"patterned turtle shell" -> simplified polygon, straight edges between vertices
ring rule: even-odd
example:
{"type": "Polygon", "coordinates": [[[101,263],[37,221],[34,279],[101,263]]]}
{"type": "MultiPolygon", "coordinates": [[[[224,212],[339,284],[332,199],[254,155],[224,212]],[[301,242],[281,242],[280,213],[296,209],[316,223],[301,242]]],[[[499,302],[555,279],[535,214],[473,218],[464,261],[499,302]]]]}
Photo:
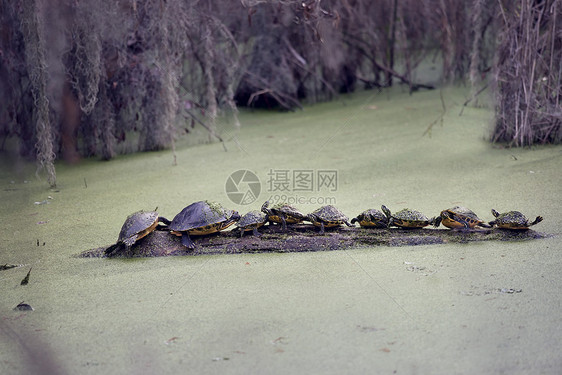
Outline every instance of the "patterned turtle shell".
{"type": "Polygon", "coordinates": [[[394,214],[384,205],[380,207],[389,220],[389,226],[395,226],[403,228],[422,228],[434,222],[434,219],[430,219],[426,216],[420,212],[412,209],[406,208],[401,210],[394,214]]]}
{"type": "Polygon", "coordinates": [[[321,207],[317,209],[307,216],[307,220],[311,222],[316,226],[320,226],[320,233],[324,233],[324,229],[327,227],[332,227],[339,226],[344,224],[348,226],[353,226],[349,222],[349,218],[338,209],[332,205],[327,205],[321,207]]]}
{"type": "Polygon", "coordinates": [[[256,230],[265,224],[268,220],[268,216],[262,212],[257,210],[253,210],[243,215],[237,223],[237,227],[241,230],[241,237],[243,236],[244,232],[248,231],[252,231],[255,236],[260,236],[261,234],[256,230]]]}
{"type": "Polygon", "coordinates": [[[273,206],[269,208],[269,201],[267,201],[261,206],[261,211],[268,216],[268,220],[275,223],[282,224],[283,230],[287,229],[286,224],[296,224],[301,222],[306,219],[306,215],[305,215],[293,206],[284,203],[280,203],[273,206]]]}
{"type": "Polygon", "coordinates": [[[497,226],[498,228],[516,230],[524,230],[529,229],[529,227],[537,224],[543,220],[542,216],[537,216],[533,222],[530,222],[528,218],[519,211],[511,211],[500,214],[497,210],[492,209],[491,211],[496,219],[488,223],[493,226],[497,226]]]}
{"type": "Polygon", "coordinates": [[[364,211],[356,217],[351,220],[351,224],[358,222],[361,227],[372,228],[388,228],[388,217],[384,213],[379,210],[375,209],[369,209],[364,211]]]}
{"type": "Polygon", "coordinates": [[[476,227],[490,228],[491,226],[483,221],[471,210],[465,207],[459,206],[454,207],[441,211],[440,215],[435,221],[433,225],[437,227],[441,223],[445,226],[452,229],[472,229],[476,227]]]}
{"type": "Polygon", "coordinates": [[[188,235],[205,235],[221,231],[227,228],[240,219],[240,215],[235,211],[227,209],[218,203],[207,201],[199,201],[193,203],[186,207],[179,213],[174,218],[169,226],[171,233],[182,237],[182,243],[189,248],[194,248],[194,245],[188,235]]]}

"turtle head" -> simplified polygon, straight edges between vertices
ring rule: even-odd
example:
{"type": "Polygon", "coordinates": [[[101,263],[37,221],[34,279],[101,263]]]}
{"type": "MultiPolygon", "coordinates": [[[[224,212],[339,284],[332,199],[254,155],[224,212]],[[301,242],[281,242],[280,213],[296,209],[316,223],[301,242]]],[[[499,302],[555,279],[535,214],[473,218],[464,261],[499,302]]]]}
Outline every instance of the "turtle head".
{"type": "Polygon", "coordinates": [[[531,223],[530,222],[529,226],[533,226],[533,225],[537,224],[543,220],[543,217],[539,216],[537,216],[535,220],[531,223]]]}
{"type": "Polygon", "coordinates": [[[232,211],[232,213],[230,217],[230,220],[235,221],[239,221],[241,219],[241,215],[236,211],[232,211]]]}
{"type": "Polygon", "coordinates": [[[391,212],[384,204],[383,206],[382,204],[381,209],[386,216],[390,219],[392,215],[391,216],[391,212]]]}
{"type": "Polygon", "coordinates": [[[261,211],[267,215],[272,215],[272,213],[270,209],[268,208],[270,203],[269,200],[265,202],[264,202],[261,208],[261,211]]]}
{"type": "Polygon", "coordinates": [[[500,215],[500,213],[494,209],[492,209],[491,212],[494,217],[499,217],[500,215]]]}
{"type": "Polygon", "coordinates": [[[442,219],[441,215],[438,216],[431,219],[430,220],[430,225],[432,225],[437,228],[441,223],[442,219]]]}

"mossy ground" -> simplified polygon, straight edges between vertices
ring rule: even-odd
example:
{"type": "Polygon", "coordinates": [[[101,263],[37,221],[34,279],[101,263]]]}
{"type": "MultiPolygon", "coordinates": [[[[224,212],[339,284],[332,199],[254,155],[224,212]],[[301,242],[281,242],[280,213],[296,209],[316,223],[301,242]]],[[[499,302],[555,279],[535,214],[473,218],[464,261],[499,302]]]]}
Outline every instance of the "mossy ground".
{"type": "Polygon", "coordinates": [[[442,111],[439,91],[420,92],[410,95],[397,88],[379,93],[365,92],[293,113],[242,112],[240,131],[223,124],[220,129],[229,151],[218,144],[187,147],[180,141],[177,146],[177,166],[172,166],[172,151],[123,156],[109,162],[85,159],[77,165],[57,164],[57,190],[52,191],[34,177],[34,167],[3,154],[1,161],[0,219],[2,223],[0,264],[24,264],[1,272],[2,298],[0,305],[0,368],[2,373],[23,373],[39,370],[63,373],[149,373],[153,372],[230,373],[436,373],[557,373],[562,364],[558,351],[562,330],[560,322],[562,249],[559,238],[562,221],[562,147],[556,146],[510,149],[486,142],[492,114],[491,108],[467,108],[458,116],[468,90],[457,87],[443,90],[447,112],[427,136],[421,136],[442,111]],[[471,208],[484,220],[492,220],[491,210],[518,210],[530,217],[541,215],[546,219],[532,229],[556,236],[532,241],[487,241],[416,246],[378,246],[323,252],[238,254],[122,259],[87,259],[74,256],[82,251],[114,243],[128,213],[157,208],[161,216],[172,217],[190,202],[211,199],[242,213],[259,208],[266,199],[284,195],[298,202],[290,202],[307,214],[323,204],[332,203],[350,217],[385,203],[393,212],[408,206],[430,216],[456,204],[471,208]],[[271,173],[282,170],[337,171],[338,186],[335,190],[279,192],[270,187],[271,173]],[[245,207],[230,203],[224,188],[229,175],[239,169],[252,170],[263,182],[259,200],[245,207]],[[11,310],[23,300],[36,310],[25,312],[11,310]],[[28,285],[19,285],[32,266],[28,285]]]}

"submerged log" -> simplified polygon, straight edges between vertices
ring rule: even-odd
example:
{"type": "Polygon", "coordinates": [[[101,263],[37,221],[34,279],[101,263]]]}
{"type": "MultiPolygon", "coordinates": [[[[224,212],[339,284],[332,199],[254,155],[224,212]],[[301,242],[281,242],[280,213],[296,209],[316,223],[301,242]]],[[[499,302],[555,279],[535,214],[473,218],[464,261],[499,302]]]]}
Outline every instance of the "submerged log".
{"type": "MultiPolygon", "coordinates": [[[[145,257],[193,255],[230,254],[264,252],[301,252],[335,250],[381,246],[405,246],[452,243],[466,243],[474,241],[518,241],[551,237],[551,235],[530,230],[518,231],[495,229],[461,231],[446,229],[402,229],[398,228],[382,229],[373,229],[340,227],[326,229],[325,235],[320,235],[317,228],[311,225],[290,225],[285,233],[279,225],[267,225],[258,230],[263,234],[257,238],[247,231],[241,239],[239,229],[206,236],[190,236],[195,244],[195,249],[188,249],[183,246],[179,237],[162,230],[155,231],[139,241],[129,249],[123,247],[114,252],[111,257],[145,257]]],[[[106,257],[105,251],[110,245],[81,252],[78,257],[106,257]]]]}

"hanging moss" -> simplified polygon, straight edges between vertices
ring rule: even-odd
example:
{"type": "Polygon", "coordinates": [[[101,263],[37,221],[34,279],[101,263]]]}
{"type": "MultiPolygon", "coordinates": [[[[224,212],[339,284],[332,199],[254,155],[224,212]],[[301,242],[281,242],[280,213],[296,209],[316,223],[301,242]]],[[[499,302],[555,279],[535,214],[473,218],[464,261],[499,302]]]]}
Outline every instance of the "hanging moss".
{"type": "Polygon", "coordinates": [[[41,17],[42,12],[39,11],[38,0],[30,0],[22,3],[21,14],[22,24],[25,46],[25,58],[28,75],[34,102],[32,109],[36,133],[36,151],[38,166],[38,172],[42,169],[46,170],[48,183],[52,187],[56,187],[56,176],[54,164],[55,157],[54,146],[54,131],[50,119],[50,111],[49,102],[47,96],[47,78],[45,51],[45,38],[43,24],[41,17]]]}

